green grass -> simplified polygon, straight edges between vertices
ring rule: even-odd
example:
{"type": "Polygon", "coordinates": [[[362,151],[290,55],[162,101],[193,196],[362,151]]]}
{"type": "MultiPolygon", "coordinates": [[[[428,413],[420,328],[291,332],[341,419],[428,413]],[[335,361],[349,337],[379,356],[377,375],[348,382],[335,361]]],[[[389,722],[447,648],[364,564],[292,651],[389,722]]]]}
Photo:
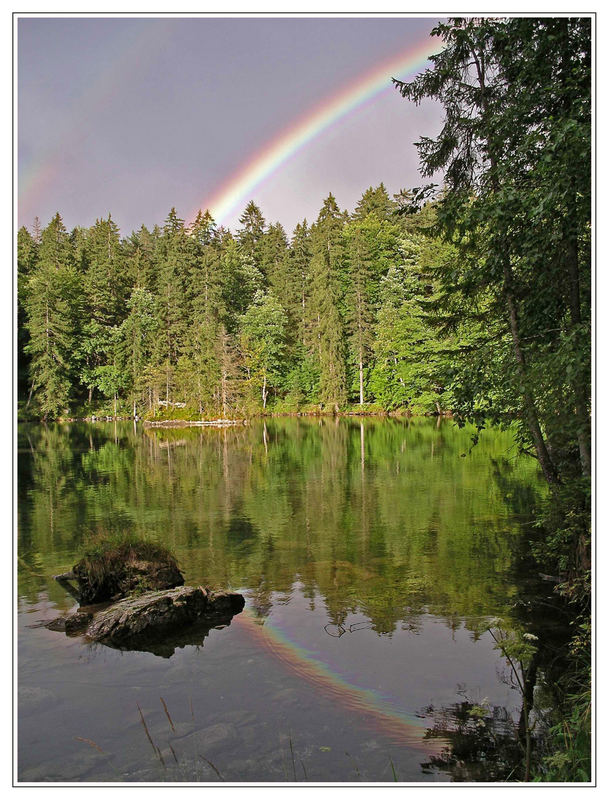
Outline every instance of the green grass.
{"type": "Polygon", "coordinates": [[[121,533],[103,533],[87,539],[83,556],[75,567],[75,572],[92,587],[106,587],[110,593],[123,575],[126,565],[135,561],[146,561],[171,567],[178,568],[177,560],[169,549],[157,543],[125,532],[121,533]]]}

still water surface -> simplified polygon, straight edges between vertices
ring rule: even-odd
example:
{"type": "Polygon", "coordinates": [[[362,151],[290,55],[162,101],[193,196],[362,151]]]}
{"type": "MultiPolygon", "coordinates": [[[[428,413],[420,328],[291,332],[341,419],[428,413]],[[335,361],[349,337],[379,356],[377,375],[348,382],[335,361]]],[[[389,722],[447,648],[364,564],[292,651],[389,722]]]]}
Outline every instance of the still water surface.
{"type": "Polygon", "coordinates": [[[526,515],[540,486],[534,460],[518,456],[510,433],[485,430],[477,447],[471,447],[471,430],[458,430],[450,421],[371,419],[279,419],[226,430],[146,430],[132,424],[25,426],[19,429],[18,528],[18,779],[25,782],[180,781],[450,781],[450,774],[429,763],[444,742],[424,736],[433,723],[424,709],[450,706],[465,696],[519,713],[519,698],[505,679],[505,665],[483,623],[493,616],[509,621],[518,598],[520,573],[514,566],[526,515]],[[194,632],[153,652],[119,651],[37,626],[72,608],[75,603],[51,578],[77,561],[86,535],[104,530],[130,530],[167,544],[178,556],[187,584],[232,588],[246,595],[246,609],[226,628],[194,632]]]}

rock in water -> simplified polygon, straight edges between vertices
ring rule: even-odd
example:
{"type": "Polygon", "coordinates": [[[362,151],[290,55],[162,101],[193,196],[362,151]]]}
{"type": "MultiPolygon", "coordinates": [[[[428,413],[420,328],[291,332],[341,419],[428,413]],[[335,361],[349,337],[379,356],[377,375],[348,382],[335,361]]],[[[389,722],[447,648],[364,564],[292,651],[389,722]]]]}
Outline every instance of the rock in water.
{"type": "Polygon", "coordinates": [[[198,621],[204,621],[212,625],[230,621],[232,617],[243,609],[245,602],[241,594],[227,592],[213,593],[202,587],[182,587],[164,591],[150,591],[138,596],[131,596],[117,602],[106,609],[98,612],[86,631],[86,636],[92,640],[119,646],[124,643],[132,643],[138,639],[161,636],[176,629],[191,625],[198,621]]]}
{"type": "Polygon", "coordinates": [[[93,619],[93,614],[89,612],[76,611],[78,612],[66,617],[59,617],[47,623],[45,627],[53,631],[63,631],[68,635],[72,635],[83,632],[93,619]]]}
{"type": "Polygon", "coordinates": [[[88,639],[122,649],[144,649],[169,657],[177,646],[183,646],[194,638],[195,643],[200,642],[213,627],[229,621],[243,609],[245,602],[242,595],[228,592],[214,592],[202,587],[183,587],[184,580],[174,555],[163,545],[126,535],[121,537],[102,536],[92,540],[86,553],[70,572],[55,576],[56,580],[79,601],[81,607],[77,613],[69,617],[62,617],[45,624],[50,629],[73,634],[85,630],[88,639]],[[78,581],[77,589],[70,581],[78,581]]]}
{"type": "Polygon", "coordinates": [[[175,588],[184,584],[184,579],[174,559],[170,557],[144,557],[135,550],[125,548],[124,554],[118,551],[117,556],[104,570],[96,570],[94,561],[84,559],[73,567],[71,577],[77,581],[79,598],[81,605],[90,605],[124,596],[134,592],[150,591],[175,588]]]}

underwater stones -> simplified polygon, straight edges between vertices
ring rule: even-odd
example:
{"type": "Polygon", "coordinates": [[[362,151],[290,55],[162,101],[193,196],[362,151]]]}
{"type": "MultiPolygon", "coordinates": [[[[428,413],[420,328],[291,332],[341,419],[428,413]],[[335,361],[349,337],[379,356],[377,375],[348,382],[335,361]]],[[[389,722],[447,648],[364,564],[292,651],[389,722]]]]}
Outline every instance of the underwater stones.
{"type": "Polygon", "coordinates": [[[81,632],[86,629],[88,625],[93,619],[93,613],[78,611],[71,615],[63,617],[59,617],[44,625],[47,629],[55,631],[63,631],[68,635],[76,634],[81,632]]]}
{"type": "Polygon", "coordinates": [[[245,601],[242,595],[231,592],[215,592],[203,587],[186,587],[175,556],[162,545],[129,536],[114,537],[107,535],[93,540],[84,556],[70,572],[55,576],[56,580],[79,601],[80,607],[74,615],[60,617],[46,624],[47,628],[69,634],[84,632],[89,640],[124,650],[144,650],[169,658],[177,648],[192,644],[201,645],[211,628],[230,624],[232,617],[243,609],[245,601]],[[78,590],[71,582],[78,582],[78,590]]]}
{"type": "MultiPolygon", "coordinates": [[[[231,592],[214,592],[202,587],[180,587],[170,590],[152,591],[137,595],[131,595],[95,612],[78,612],[68,617],[61,617],[47,624],[48,629],[64,631],[68,634],[84,631],[88,639],[126,649],[151,649],[150,644],[162,645],[164,637],[175,638],[175,632],[200,624],[208,629],[217,625],[229,623],[233,616],[243,609],[245,602],[242,595],[231,592]]],[[[172,654],[176,645],[173,641],[166,655],[172,654]]],[[[207,633],[203,630],[202,637],[207,633]]]]}

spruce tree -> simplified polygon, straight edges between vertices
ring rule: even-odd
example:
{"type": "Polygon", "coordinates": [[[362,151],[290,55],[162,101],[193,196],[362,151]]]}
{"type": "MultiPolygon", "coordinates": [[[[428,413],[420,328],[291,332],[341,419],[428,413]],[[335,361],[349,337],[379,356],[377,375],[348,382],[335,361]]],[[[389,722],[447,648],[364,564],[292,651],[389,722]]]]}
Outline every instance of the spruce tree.
{"type": "Polygon", "coordinates": [[[345,227],[346,253],[348,268],[348,280],[346,288],[347,318],[347,328],[349,332],[350,344],[357,371],[359,404],[363,405],[365,401],[364,386],[364,372],[368,365],[371,351],[373,327],[375,320],[375,303],[376,285],[371,253],[363,231],[358,223],[351,223],[345,227]]]}
{"type": "Polygon", "coordinates": [[[30,338],[26,324],[26,312],[28,285],[29,279],[36,265],[38,258],[39,243],[33,235],[32,236],[24,225],[19,230],[17,236],[17,340],[18,376],[18,395],[21,401],[27,396],[27,391],[29,363],[29,359],[26,348],[30,338]]]}
{"type": "Polygon", "coordinates": [[[186,333],[188,328],[187,315],[186,285],[192,259],[192,243],[185,228],[184,221],[178,217],[173,207],[165,221],[155,254],[157,274],[157,287],[158,336],[155,355],[157,366],[164,375],[164,390],[165,402],[169,403],[173,385],[175,368],[184,348],[186,333]]]}
{"type": "Polygon", "coordinates": [[[70,239],[58,212],[42,233],[38,262],[29,277],[25,301],[26,325],[30,339],[25,349],[31,360],[29,367],[30,393],[43,419],[54,418],[69,411],[77,376],[78,328],[82,308],[81,283],[74,265],[74,258],[70,239]]]}
{"type": "Polygon", "coordinates": [[[342,234],[345,217],[340,211],[332,194],[329,194],[311,231],[310,298],[309,311],[312,339],[309,343],[318,362],[320,375],[320,402],[337,410],[347,402],[346,372],[345,335],[342,313],[342,290],[344,262],[344,250],[342,234]]]}
{"type": "Polygon", "coordinates": [[[120,325],[120,333],[117,345],[118,361],[121,373],[122,385],[125,390],[134,417],[138,415],[138,409],[143,404],[152,407],[152,400],[143,379],[147,367],[150,363],[154,349],[153,344],[157,335],[158,327],[154,296],[145,288],[135,286],[126,304],[127,315],[120,325]]]}
{"type": "Polygon", "coordinates": [[[99,220],[85,233],[81,246],[74,244],[76,252],[82,251],[81,263],[84,268],[83,283],[85,311],[83,323],[80,352],[82,364],[81,380],[89,392],[89,402],[91,402],[93,389],[97,388],[104,396],[113,398],[115,410],[121,381],[118,372],[117,362],[118,328],[124,316],[128,285],[119,230],[109,215],[107,219],[99,220]]]}
{"type": "Polygon", "coordinates": [[[298,322],[297,327],[298,339],[304,349],[306,345],[307,309],[310,289],[310,271],[311,253],[310,230],[306,218],[302,223],[298,223],[294,230],[290,250],[290,254],[293,265],[291,270],[295,283],[295,292],[298,305],[298,322]]]}
{"type": "Polygon", "coordinates": [[[176,377],[176,390],[184,402],[197,408],[198,415],[218,413],[221,390],[221,369],[218,355],[221,321],[226,315],[222,266],[222,255],[215,223],[209,211],[203,213],[199,211],[190,228],[190,233],[194,248],[188,283],[189,311],[189,329],[185,340],[184,351],[177,364],[176,377]]]}
{"type": "Polygon", "coordinates": [[[370,187],[364,192],[353,213],[352,219],[357,220],[362,220],[371,214],[379,220],[389,220],[393,217],[395,209],[395,205],[391,200],[382,182],[377,188],[370,187]]]}
{"type": "MultiPolygon", "coordinates": [[[[236,235],[240,253],[243,258],[245,263],[249,263],[252,267],[262,272],[261,259],[261,243],[265,232],[266,224],[260,208],[252,201],[250,201],[239,219],[240,226],[237,230],[236,235]]],[[[267,276],[263,273],[265,280],[267,276]]]]}

